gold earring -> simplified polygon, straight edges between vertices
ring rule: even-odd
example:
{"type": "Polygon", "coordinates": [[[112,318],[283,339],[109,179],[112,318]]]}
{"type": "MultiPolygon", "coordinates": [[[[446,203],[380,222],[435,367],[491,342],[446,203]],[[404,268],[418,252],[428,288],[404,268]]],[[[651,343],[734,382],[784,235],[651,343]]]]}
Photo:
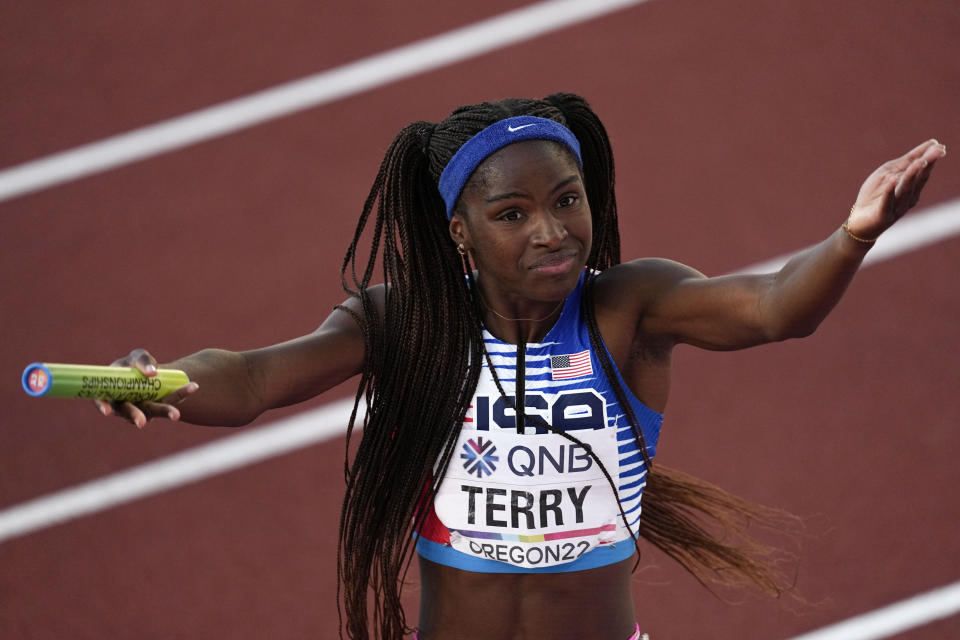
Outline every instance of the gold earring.
{"type": "Polygon", "coordinates": [[[467,252],[463,244],[464,243],[461,243],[457,245],[457,249],[458,253],[462,256],[466,256],[467,252]]]}

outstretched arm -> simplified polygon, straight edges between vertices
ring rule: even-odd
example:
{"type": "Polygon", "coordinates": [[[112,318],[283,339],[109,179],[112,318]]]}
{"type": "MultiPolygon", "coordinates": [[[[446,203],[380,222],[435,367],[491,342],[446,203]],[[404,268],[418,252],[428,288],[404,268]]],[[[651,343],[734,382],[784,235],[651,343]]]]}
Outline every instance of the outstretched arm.
{"type": "MultiPolygon", "coordinates": [[[[182,369],[189,375],[190,383],[158,402],[111,404],[101,400],[94,401],[104,415],[115,414],[142,428],[150,418],[159,417],[199,424],[223,426],[240,426],[248,423],[267,410],[303,401],[327,390],[360,372],[364,361],[364,338],[357,321],[347,312],[337,309],[311,334],[275,345],[250,351],[238,352],[216,349],[206,349],[160,366],[146,350],[137,349],[113,364],[136,367],[147,376],[155,375],[157,367],[182,369]]],[[[352,298],[343,305],[359,313],[361,305],[352,298]]],[[[372,291],[375,301],[382,301],[382,286],[372,291]]]]}
{"type": "Polygon", "coordinates": [[[887,162],[871,174],[863,184],[847,221],[827,239],[795,256],[777,273],[765,275],[737,275],[708,278],[689,268],[667,261],[641,261],[624,266],[634,270],[634,282],[640,283],[639,331],[649,335],[669,336],[676,342],[684,342],[712,349],[734,349],[811,334],[841,298],[875,239],[914,205],[936,162],[946,154],[945,146],[931,139],[897,159],[887,162]]]}

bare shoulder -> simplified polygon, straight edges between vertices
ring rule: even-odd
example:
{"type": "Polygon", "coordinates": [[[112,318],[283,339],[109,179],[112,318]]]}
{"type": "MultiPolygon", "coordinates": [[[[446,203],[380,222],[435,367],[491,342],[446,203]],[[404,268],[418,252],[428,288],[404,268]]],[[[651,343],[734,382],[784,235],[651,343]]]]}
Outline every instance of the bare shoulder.
{"type": "Polygon", "coordinates": [[[675,261],[664,258],[642,258],[617,265],[599,274],[596,280],[596,302],[598,311],[605,309],[619,310],[620,313],[633,312],[637,318],[651,305],[682,282],[693,279],[701,279],[706,277],[695,269],[675,261]]]}
{"type": "Polygon", "coordinates": [[[676,261],[660,258],[644,258],[614,266],[598,275],[595,281],[594,307],[599,330],[609,351],[631,389],[643,402],[659,411],[664,409],[669,392],[671,353],[678,340],[668,331],[652,331],[648,319],[671,293],[682,287],[682,283],[703,278],[701,273],[676,261]]]}

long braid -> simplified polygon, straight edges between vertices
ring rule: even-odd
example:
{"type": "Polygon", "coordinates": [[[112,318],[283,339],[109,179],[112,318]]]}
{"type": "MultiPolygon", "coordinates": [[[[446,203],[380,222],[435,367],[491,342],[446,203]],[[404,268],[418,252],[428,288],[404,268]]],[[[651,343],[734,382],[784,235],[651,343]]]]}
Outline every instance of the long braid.
{"type": "Polygon", "coordinates": [[[347,473],[338,552],[338,568],[347,637],[368,639],[370,618],[378,631],[374,637],[399,638],[406,629],[398,582],[411,548],[413,518],[424,487],[434,493],[455,445],[456,430],[466,413],[479,373],[479,316],[464,279],[462,265],[447,232],[442,206],[420,142],[430,123],[415,123],[402,130],[387,152],[365,207],[342,269],[344,288],[361,300],[363,312],[360,321],[368,351],[348,435],[348,447],[360,401],[367,402],[363,436],[347,473]],[[383,318],[379,315],[369,290],[379,252],[387,288],[383,318]],[[357,248],[375,210],[370,255],[360,270],[357,265],[357,248]],[[374,591],[373,612],[367,612],[368,587],[374,591]],[[439,472],[430,479],[435,462],[439,472]]]}

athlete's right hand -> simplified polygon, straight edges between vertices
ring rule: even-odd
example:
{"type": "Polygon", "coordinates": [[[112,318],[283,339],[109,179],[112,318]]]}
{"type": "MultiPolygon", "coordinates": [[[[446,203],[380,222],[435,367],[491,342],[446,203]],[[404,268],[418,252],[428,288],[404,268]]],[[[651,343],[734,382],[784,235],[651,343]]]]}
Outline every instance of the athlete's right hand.
{"type": "MultiPolygon", "coordinates": [[[[177,406],[198,389],[199,385],[195,382],[191,381],[158,401],[137,403],[125,402],[112,402],[102,399],[95,399],[94,404],[104,416],[115,415],[124,419],[139,428],[143,428],[152,417],[164,417],[175,421],[180,419],[180,412],[177,406]]],[[[146,349],[134,349],[128,355],[113,362],[110,366],[127,367],[137,368],[145,377],[152,377],[157,375],[157,361],[146,349]]]]}

